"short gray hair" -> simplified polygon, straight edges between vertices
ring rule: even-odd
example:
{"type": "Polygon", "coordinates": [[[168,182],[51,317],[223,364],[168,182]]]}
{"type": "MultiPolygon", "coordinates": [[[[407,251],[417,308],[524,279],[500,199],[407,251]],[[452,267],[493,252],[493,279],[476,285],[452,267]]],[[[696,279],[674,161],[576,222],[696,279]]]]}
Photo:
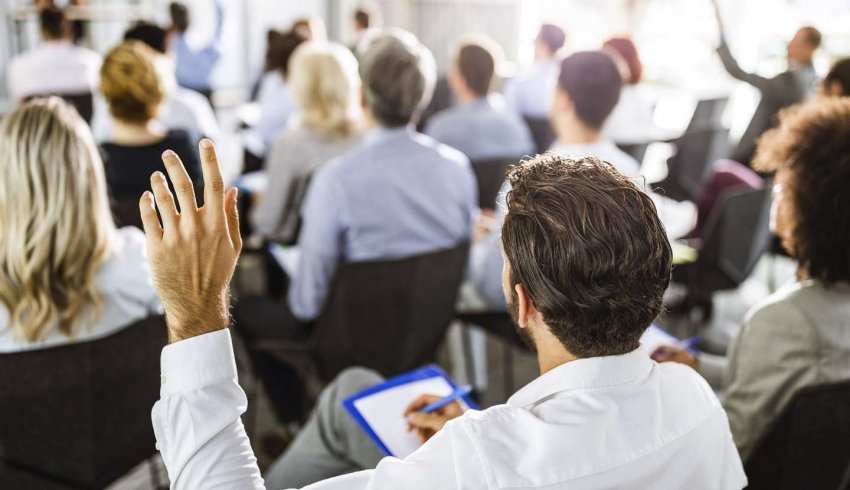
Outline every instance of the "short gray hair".
{"type": "Polygon", "coordinates": [[[413,121],[430,101],[435,86],[436,70],[433,55],[412,33],[399,29],[387,29],[364,40],[358,47],[363,94],[367,105],[378,122],[385,126],[391,127],[405,125],[413,121]]]}

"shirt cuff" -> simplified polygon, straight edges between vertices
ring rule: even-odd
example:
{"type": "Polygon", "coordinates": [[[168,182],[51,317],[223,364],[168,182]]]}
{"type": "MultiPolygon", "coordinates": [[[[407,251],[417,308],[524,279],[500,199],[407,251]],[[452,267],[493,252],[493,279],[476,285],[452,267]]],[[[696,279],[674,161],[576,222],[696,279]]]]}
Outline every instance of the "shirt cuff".
{"type": "Polygon", "coordinates": [[[192,391],[217,382],[228,379],[237,380],[237,374],[235,361],[229,329],[225,328],[214,332],[208,333],[170,344],[163,348],[161,355],[161,398],[182,392],[192,391]]]}

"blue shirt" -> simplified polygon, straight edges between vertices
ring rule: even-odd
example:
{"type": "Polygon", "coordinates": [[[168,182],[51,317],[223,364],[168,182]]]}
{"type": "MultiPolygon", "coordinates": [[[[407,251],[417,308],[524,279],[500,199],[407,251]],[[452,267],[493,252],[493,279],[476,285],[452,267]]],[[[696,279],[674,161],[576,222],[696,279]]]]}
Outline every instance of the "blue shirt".
{"type": "Polygon", "coordinates": [[[302,209],[303,225],[299,239],[300,257],[291,281],[288,299],[291,312],[302,321],[314,319],[320,312],[329,289],[332,277],[339,262],[402,258],[451,247],[470,238],[477,204],[477,186],[468,159],[461,153],[407,127],[376,129],[367,134],[359,148],[330,162],[318,171],[311,182],[302,209]]]}
{"type": "Polygon", "coordinates": [[[560,70],[560,64],[555,60],[535,62],[526,73],[521,74],[505,83],[504,92],[507,105],[519,115],[525,117],[543,119],[548,118],[554,95],[556,83],[560,70]]]}
{"type": "Polygon", "coordinates": [[[205,47],[197,51],[192,49],[187,42],[185,34],[177,33],[172,40],[172,45],[175,54],[176,76],[178,84],[183,87],[203,92],[210,90],[211,85],[210,80],[211,74],[221,55],[220,47],[222,34],[223,14],[223,8],[220,0],[216,0],[215,4],[217,12],[217,23],[213,40],[205,47]]]}
{"type": "Polygon", "coordinates": [[[504,157],[520,157],[534,153],[534,143],[528,127],[523,120],[508,108],[503,97],[497,93],[441,111],[429,120],[425,133],[443,143],[460,150],[472,161],[504,157]]]}

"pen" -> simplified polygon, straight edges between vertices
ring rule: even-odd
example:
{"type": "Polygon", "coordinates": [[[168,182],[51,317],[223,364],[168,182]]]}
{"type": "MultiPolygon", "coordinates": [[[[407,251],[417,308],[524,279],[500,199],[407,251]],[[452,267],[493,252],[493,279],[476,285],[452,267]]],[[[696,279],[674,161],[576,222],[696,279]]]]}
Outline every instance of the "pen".
{"type": "Polygon", "coordinates": [[[695,347],[698,343],[700,339],[699,336],[694,336],[687,339],[677,342],[677,346],[692,353],[696,353],[695,347]]]}
{"type": "Polygon", "coordinates": [[[471,391],[471,386],[460,386],[452,391],[450,394],[420,409],[419,412],[424,413],[430,413],[440,409],[461,398],[468,395],[471,391]]]}

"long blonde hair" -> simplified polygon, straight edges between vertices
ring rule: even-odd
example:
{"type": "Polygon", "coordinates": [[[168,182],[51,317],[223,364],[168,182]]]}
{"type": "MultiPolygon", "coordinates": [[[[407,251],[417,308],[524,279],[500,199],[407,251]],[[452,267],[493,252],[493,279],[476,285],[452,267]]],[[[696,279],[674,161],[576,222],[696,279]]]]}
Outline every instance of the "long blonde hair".
{"type": "Polygon", "coordinates": [[[110,252],[110,242],[116,228],[110,212],[103,167],[90,131],[76,111],[60,99],[53,97],[31,101],[0,120],[0,301],[9,311],[10,325],[17,340],[32,342],[44,339],[55,328],[70,338],[77,335],[87,306],[92,306],[95,320],[101,311],[102,299],[95,285],[95,274],[110,252]]]}
{"type": "Polygon", "coordinates": [[[349,136],[357,130],[359,120],[357,103],[360,90],[360,82],[356,60],[351,52],[343,46],[335,43],[309,41],[299,46],[290,59],[287,74],[287,82],[302,110],[301,119],[302,124],[327,136],[336,138],[349,136]]]}

